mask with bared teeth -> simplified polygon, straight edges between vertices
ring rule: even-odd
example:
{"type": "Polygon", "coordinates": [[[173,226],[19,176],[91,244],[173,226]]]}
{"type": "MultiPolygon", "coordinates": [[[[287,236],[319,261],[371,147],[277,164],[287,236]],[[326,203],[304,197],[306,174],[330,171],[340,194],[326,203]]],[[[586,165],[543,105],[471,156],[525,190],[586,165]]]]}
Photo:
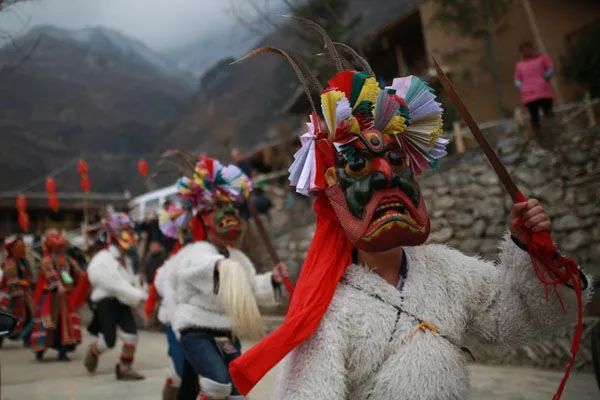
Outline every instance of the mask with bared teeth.
{"type": "Polygon", "coordinates": [[[206,229],[225,243],[232,243],[236,241],[242,232],[243,224],[236,205],[248,198],[252,187],[251,180],[235,165],[223,165],[218,160],[202,155],[199,160],[195,163],[193,172],[180,178],[177,183],[178,191],[178,199],[183,209],[189,210],[190,214],[195,212],[201,218],[206,229]]]}
{"type": "Polygon", "coordinates": [[[324,191],[349,238],[357,248],[370,252],[384,251],[399,246],[421,245],[429,236],[430,224],[427,209],[415,176],[435,164],[445,153],[446,140],[440,137],[442,125],[442,110],[430,88],[416,76],[395,79],[390,87],[381,88],[373,76],[366,72],[342,71],[335,76],[321,95],[322,117],[313,113],[308,131],[303,137],[303,147],[296,156],[296,161],[290,170],[292,183],[302,192],[324,191]]]}

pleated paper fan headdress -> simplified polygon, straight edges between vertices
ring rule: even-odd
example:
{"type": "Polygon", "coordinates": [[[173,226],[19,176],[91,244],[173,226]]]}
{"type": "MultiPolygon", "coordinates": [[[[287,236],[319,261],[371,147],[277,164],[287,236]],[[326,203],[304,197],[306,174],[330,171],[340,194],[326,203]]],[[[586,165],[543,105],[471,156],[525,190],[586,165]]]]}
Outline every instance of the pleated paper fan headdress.
{"type": "Polygon", "coordinates": [[[291,185],[296,187],[296,191],[303,194],[316,193],[315,211],[317,219],[317,228],[303,265],[286,317],[282,325],[230,364],[231,376],[239,390],[245,394],[277,363],[287,354],[314,333],[327,309],[340,279],[351,260],[352,246],[325,193],[328,179],[326,175],[340,155],[349,162],[356,156],[354,142],[358,140],[367,148],[377,153],[382,152],[385,146],[379,138],[388,143],[396,142],[408,156],[411,169],[416,174],[436,166],[446,154],[447,140],[441,137],[442,127],[442,109],[430,87],[420,78],[413,76],[394,79],[390,86],[381,88],[367,61],[346,44],[333,42],[318,24],[302,18],[296,18],[317,31],[324,40],[326,48],[338,71],[324,90],[299,58],[279,48],[263,47],[252,51],[242,58],[238,62],[259,54],[274,53],[283,56],[292,66],[304,88],[312,109],[306,131],[300,138],[302,146],[296,153],[289,169],[291,185]],[[361,72],[347,67],[351,64],[340,56],[338,49],[350,55],[361,72]],[[316,106],[320,102],[320,113],[316,106]]]}
{"type": "Polygon", "coordinates": [[[252,183],[249,177],[245,174],[235,164],[223,165],[219,160],[203,155],[197,160],[193,156],[177,150],[173,150],[165,153],[164,157],[177,157],[179,162],[173,164],[177,167],[177,171],[182,175],[176,182],[177,190],[177,195],[173,205],[159,214],[159,221],[160,227],[164,234],[170,237],[176,238],[179,232],[186,227],[191,215],[196,212],[204,213],[212,211],[218,202],[239,202],[249,197],[252,187],[252,183]]]}
{"type": "Polygon", "coordinates": [[[240,168],[233,164],[227,165],[223,165],[219,160],[205,156],[201,156],[200,160],[195,165],[194,170],[191,176],[184,176],[178,179],[177,183],[178,193],[179,197],[185,205],[200,212],[207,212],[213,209],[217,202],[238,202],[248,197],[252,187],[252,183],[248,176],[243,173],[240,168]]]}

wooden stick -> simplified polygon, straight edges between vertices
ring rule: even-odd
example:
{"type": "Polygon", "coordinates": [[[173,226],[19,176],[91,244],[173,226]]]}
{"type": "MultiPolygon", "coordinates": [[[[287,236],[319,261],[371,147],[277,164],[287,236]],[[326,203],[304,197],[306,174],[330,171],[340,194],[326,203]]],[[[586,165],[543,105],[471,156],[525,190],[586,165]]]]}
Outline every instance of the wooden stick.
{"type": "MultiPolygon", "coordinates": [[[[253,220],[259,234],[274,264],[280,263],[281,261],[269,237],[257,211],[253,204],[248,199],[247,203],[250,214],[253,220]]],[[[289,277],[282,277],[282,282],[286,288],[291,298],[294,290],[294,286],[289,277]]]]}
{"type": "Polygon", "coordinates": [[[455,143],[456,152],[460,154],[461,154],[465,152],[465,145],[464,140],[462,134],[462,130],[461,126],[460,121],[455,121],[453,124],[453,129],[454,133],[455,143]]]}

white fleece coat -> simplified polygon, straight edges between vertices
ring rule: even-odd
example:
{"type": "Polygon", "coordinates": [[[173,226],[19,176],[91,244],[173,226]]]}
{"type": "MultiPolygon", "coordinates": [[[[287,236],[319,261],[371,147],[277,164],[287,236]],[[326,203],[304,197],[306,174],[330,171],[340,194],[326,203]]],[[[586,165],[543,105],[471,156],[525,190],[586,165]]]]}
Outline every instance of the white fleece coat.
{"type": "Polygon", "coordinates": [[[101,250],[92,259],[87,269],[88,278],[93,288],[91,295],[91,301],[97,302],[105,298],[113,297],[117,298],[120,302],[133,307],[139,304],[146,296],[145,292],[138,286],[138,280],[133,270],[131,261],[126,257],[126,265],[122,266],[118,261],[119,253],[118,248],[111,246],[107,249],[101,250]]]}
{"type": "MultiPolygon", "coordinates": [[[[225,258],[212,243],[203,241],[187,245],[171,258],[173,269],[169,279],[176,294],[176,305],[174,314],[171,321],[173,330],[178,334],[184,329],[189,328],[231,329],[231,322],[218,295],[214,293],[213,279],[215,266],[218,261],[225,258]]],[[[239,263],[246,273],[259,305],[276,305],[270,273],[258,275],[252,263],[243,252],[233,248],[228,248],[231,260],[239,263]]]]}
{"type": "Polygon", "coordinates": [[[426,245],[404,249],[409,271],[401,292],[366,267],[357,265],[349,266],[317,331],[283,360],[274,400],[312,400],[316,399],[339,400],[438,400],[467,398],[469,391],[469,379],[465,356],[461,348],[475,342],[501,346],[517,345],[557,331],[576,318],[576,301],[573,289],[560,286],[559,291],[568,309],[568,315],[564,314],[554,294],[546,302],[543,287],[534,273],[529,256],[508,238],[502,243],[499,265],[466,255],[442,245],[426,245]],[[419,323],[416,318],[434,325],[439,329],[439,334],[428,330],[415,330],[419,323]]]}
{"type": "Polygon", "coordinates": [[[158,311],[158,318],[160,322],[166,325],[170,325],[172,317],[175,311],[176,303],[176,294],[170,276],[174,268],[173,257],[169,257],[161,267],[157,271],[154,280],[154,285],[158,294],[161,298],[160,305],[158,311]]]}

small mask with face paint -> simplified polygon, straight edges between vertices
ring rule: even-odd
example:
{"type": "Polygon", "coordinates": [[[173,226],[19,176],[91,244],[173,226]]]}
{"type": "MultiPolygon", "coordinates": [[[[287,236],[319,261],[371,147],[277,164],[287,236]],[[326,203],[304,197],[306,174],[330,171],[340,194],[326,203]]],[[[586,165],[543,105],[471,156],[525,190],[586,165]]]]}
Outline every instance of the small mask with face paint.
{"type": "Polygon", "coordinates": [[[107,229],[113,241],[122,249],[126,251],[133,247],[137,242],[137,235],[135,234],[133,222],[127,214],[122,212],[109,212],[105,222],[107,229]]]}
{"type": "Polygon", "coordinates": [[[179,202],[190,212],[198,212],[201,216],[204,224],[208,231],[224,242],[231,243],[238,239],[242,231],[243,225],[236,207],[236,203],[248,198],[252,185],[250,180],[236,165],[223,165],[218,160],[203,156],[196,164],[192,176],[184,176],[177,181],[179,202]]]}
{"type": "Polygon", "coordinates": [[[211,212],[203,214],[203,220],[207,228],[216,236],[225,243],[231,243],[236,241],[242,233],[242,223],[238,211],[233,202],[226,202],[218,201],[211,212]]]}

